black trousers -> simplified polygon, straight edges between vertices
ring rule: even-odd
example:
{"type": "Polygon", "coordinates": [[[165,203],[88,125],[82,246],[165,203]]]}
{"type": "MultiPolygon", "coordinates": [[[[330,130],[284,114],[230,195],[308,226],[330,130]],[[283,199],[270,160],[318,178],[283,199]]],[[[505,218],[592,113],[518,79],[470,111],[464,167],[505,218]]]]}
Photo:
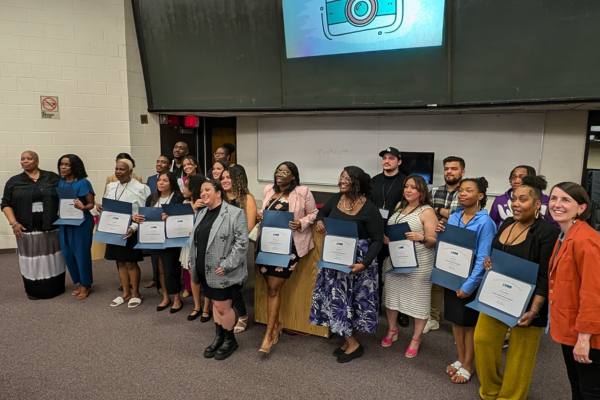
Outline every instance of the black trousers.
{"type": "MultiPolygon", "coordinates": [[[[158,259],[162,260],[165,276],[165,281],[167,293],[170,295],[178,294],[181,290],[181,266],[179,259],[180,248],[167,248],[169,249],[152,251],[151,256],[153,260],[156,258],[158,266],[158,259]]],[[[157,280],[158,285],[160,285],[158,278],[157,280]]]]}
{"type": "Polygon", "coordinates": [[[245,302],[243,297],[242,290],[238,290],[235,294],[232,300],[232,307],[237,311],[238,317],[247,316],[247,311],[245,302]]]}
{"type": "Polygon", "coordinates": [[[589,357],[593,361],[592,364],[586,364],[575,362],[573,355],[573,346],[562,345],[562,350],[566,368],[571,387],[573,400],[600,400],[600,350],[596,349],[590,349],[590,353],[589,357]]]}

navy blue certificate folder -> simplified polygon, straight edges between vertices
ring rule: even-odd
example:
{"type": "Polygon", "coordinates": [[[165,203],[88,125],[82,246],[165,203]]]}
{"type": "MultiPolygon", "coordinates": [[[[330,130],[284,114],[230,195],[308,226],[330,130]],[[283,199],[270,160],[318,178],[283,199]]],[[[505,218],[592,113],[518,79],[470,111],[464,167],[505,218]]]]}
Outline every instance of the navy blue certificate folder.
{"type": "MultiPolygon", "coordinates": [[[[120,201],[107,198],[103,198],[103,211],[106,211],[118,213],[132,215],[132,204],[127,202],[120,201]]],[[[112,233],[103,232],[96,230],[93,240],[107,244],[111,244],[121,246],[125,246],[127,239],[124,238],[124,235],[112,233]]]]}
{"type": "MultiPolygon", "coordinates": [[[[57,187],[57,192],[60,199],[77,199],[76,194],[70,185],[66,187],[57,187]]],[[[80,226],[84,222],[85,218],[76,219],[72,219],[62,218],[58,217],[60,218],[54,221],[53,225],[59,225],[80,226]]]]}
{"type": "MultiPolygon", "coordinates": [[[[289,229],[289,223],[293,220],[294,216],[292,212],[268,210],[263,210],[263,219],[261,225],[262,228],[269,227],[274,228],[289,229]]],[[[288,268],[291,255],[291,241],[290,243],[289,254],[279,254],[261,251],[259,250],[255,263],[261,265],[268,265],[277,267],[288,268]]]]}
{"type": "MultiPolygon", "coordinates": [[[[145,221],[161,221],[162,208],[154,207],[140,207],[137,213],[144,216],[145,221]]],[[[138,231],[138,243],[133,247],[136,249],[142,249],[159,250],[165,248],[165,243],[141,243],[139,239],[139,228],[138,231]]]]}
{"type": "MultiPolygon", "coordinates": [[[[194,211],[190,203],[184,204],[166,204],[162,205],[162,209],[169,217],[174,216],[189,215],[193,215],[194,211]]],[[[166,237],[165,248],[180,247],[185,247],[188,241],[189,241],[189,237],[182,237],[172,238],[166,237]]]]}
{"type": "Polygon", "coordinates": [[[191,204],[187,203],[185,204],[166,204],[162,205],[162,210],[167,214],[170,216],[183,215],[193,214],[194,212],[192,207],[191,204]]]}
{"type": "MultiPolygon", "coordinates": [[[[324,222],[326,229],[326,235],[338,236],[352,238],[358,240],[358,228],[355,221],[349,221],[332,218],[324,218],[324,222]]],[[[327,262],[323,260],[323,254],[317,264],[318,268],[326,268],[340,270],[338,271],[349,273],[350,271],[349,265],[344,265],[331,262],[327,262]]]]}
{"type": "MultiPolygon", "coordinates": [[[[477,234],[475,231],[471,231],[465,228],[461,228],[447,224],[445,227],[445,231],[439,234],[437,239],[438,243],[436,249],[436,262],[440,242],[443,242],[473,250],[473,259],[471,262],[471,270],[472,270],[475,254],[477,239],[477,234]]],[[[466,280],[466,278],[436,268],[435,261],[431,276],[432,283],[436,284],[439,286],[455,291],[461,288],[466,280]]]]}
{"type": "MultiPolygon", "coordinates": [[[[390,225],[385,226],[385,233],[388,238],[390,242],[402,240],[406,240],[406,233],[411,232],[410,225],[406,222],[390,225]]],[[[416,270],[418,266],[410,267],[394,267],[392,263],[392,269],[387,273],[408,273],[416,270]]],[[[415,247],[414,242],[412,242],[413,250],[415,247]]]]}
{"type": "MultiPolygon", "coordinates": [[[[533,262],[495,249],[493,249],[491,254],[492,268],[491,270],[528,284],[532,286],[530,293],[520,313],[522,315],[529,303],[536,285],[539,265],[533,262]]],[[[466,306],[492,317],[504,323],[510,327],[516,326],[520,317],[516,317],[479,301],[479,299],[483,285],[488,276],[490,271],[486,271],[481,284],[479,287],[476,299],[466,306]]]]}

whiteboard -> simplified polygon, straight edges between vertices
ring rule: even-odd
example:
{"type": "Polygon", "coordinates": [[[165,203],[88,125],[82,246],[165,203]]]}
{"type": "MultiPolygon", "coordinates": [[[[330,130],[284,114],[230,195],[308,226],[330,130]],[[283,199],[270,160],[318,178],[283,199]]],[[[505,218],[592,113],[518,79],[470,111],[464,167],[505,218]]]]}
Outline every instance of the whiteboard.
{"type": "Polygon", "coordinates": [[[298,166],[302,184],[336,185],[342,168],[349,165],[359,166],[372,176],[381,172],[379,151],[390,146],[409,152],[434,152],[434,185],[444,184],[442,159],[450,155],[460,156],[466,160],[466,176],[471,177],[485,176],[489,183],[489,194],[501,194],[509,188],[508,175],[514,166],[522,164],[530,165],[539,170],[541,162],[545,113],[516,113],[512,114],[463,114],[441,115],[319,117],[315,116],[291,117],[266,117],[258,119],[258,179],[262,181],[272,181],[275,167],[282,161],[292,161],[298,166]]]}

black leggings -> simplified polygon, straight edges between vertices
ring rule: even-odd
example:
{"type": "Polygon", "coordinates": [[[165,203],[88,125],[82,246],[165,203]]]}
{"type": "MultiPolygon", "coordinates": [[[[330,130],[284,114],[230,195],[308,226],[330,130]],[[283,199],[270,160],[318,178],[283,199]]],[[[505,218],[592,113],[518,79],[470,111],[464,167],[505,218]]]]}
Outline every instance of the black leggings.
{"type": "Polygon", "coordinates": [[[600,350],[591,348],[589,356],[593,364],[586,364],[575,362],[573,355],[573,346],[562,345],[562,350],[567,372],[571,387],[573,400],[600,400],[600,350]]]}

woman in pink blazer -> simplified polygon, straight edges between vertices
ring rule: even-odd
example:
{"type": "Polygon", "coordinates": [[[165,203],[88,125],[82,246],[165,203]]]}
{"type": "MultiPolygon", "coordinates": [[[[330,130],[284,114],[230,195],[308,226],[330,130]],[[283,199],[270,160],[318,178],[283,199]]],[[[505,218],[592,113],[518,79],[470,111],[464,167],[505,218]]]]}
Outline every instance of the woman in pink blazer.
{"type": "MultiPolygon", "coordinates": [[[[264,354],[268,354],[272,346],[277,342],[283,326],[279,321],[279,314],[281,299],[280,293],[284,283],[290,277],[300,258],[307,254],[314,246],[311,226],[316,218],[317,212],[314,198],[308,187],[300,185],[298,168],[293,162],[285,161],[278,165],[274,174],[274,184],[265,187],[263,195],[262,211],[267,210],[292,212],[295,218],[288,224],[292,232],[292,257],[287,268],[265,265],[256,265],[260,272],[265,278],[268,288],[267,311],[268,318],[267,329],[259,351],[264,354]]],[[[260,242],[256,248],[260,249],[260,242]]]]}

